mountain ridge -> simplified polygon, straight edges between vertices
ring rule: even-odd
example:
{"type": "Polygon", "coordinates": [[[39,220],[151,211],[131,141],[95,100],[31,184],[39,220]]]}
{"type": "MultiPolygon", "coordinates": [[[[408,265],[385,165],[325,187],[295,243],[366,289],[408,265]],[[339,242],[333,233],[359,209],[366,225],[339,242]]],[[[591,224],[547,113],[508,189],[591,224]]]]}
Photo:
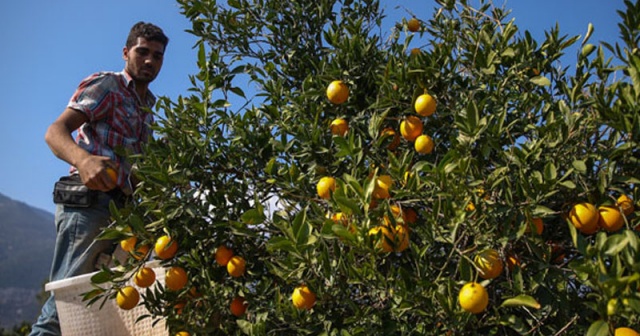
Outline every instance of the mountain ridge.
{"type": "Polygon", "coordinates": [[[54,215],[46,211],[12,199],[0,192],[0,248],[0,312],[0,327],[10,327],[23,321],[34,321],[38,314],[41,304],[36,296],[43,290],[43,285],[47,282],[52,258],[56,232],[54,221],[54,215]]]}

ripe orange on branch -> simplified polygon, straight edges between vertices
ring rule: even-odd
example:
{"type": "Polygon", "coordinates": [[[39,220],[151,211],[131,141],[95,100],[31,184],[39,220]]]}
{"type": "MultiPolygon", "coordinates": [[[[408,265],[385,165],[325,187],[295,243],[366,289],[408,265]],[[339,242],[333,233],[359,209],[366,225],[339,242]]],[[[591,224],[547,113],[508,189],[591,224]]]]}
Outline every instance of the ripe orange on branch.
{"type": "Polygon", "coordinates": [[[535,229],[535,231],[537,235],[541,235],[542,234],[544,229],[544,225],[542,219],[540,218],[533,218],[530,223],[527,223],[526,231],[524,232],[529,233],[533,230],[531,230],[531,225],[533,225],[535,229]]]}
{"type": "Polygon", "coordinates": [[[134,278],[134,282],[138,287],[145,288],[150,286],[155,282],[156,276],[155,272],[151,268],[147,267],[143,267],[135,274],[134,278]]]}
{"type": "Polygon", "coordinates": [[[618,207],[610,206],[602,206],[598,208],[599,217],[599,221],[598,223],[600,227],[608,232],[613,232],[617,231],[622,228],[624,224],[624,220],[623,215],[620,211],[618,207]]]}
{"type": "Polygon", "coordinates": [[[233,315],[237,317],[240,317],[245,314],[247,307],[245,303],[245,299],[242,297],[237,296],[233,299],[230,305],[230,310],[233,315]]]}
{"type": "Polygon", "coordinates": [[[421,24],[419,20],[416,18],[414,17],[407,21],[407,29],[411,32],[417,32],[421,28],[421,24]]]}
{"type": "Polygon", "coordinates": [[[458,297],[459,303],[463,310],[475,314],[477,314],[485,310],[489,302],[488,293],[484,287],[480,284],[475,282],[471,282],[464,285],[460,291],[458,297]]]}
{"type": "Polygon", "coordinates": [[[417,152],[421,154],[430,154],[433,150],[435,145],[432,138],[430,136],[426,135],[419,135],[415,140],[414,147],[417,152]]]}
{"type": "Polygon", "coordinates": [[[134,308],[138,304],[140,296],[138,290],[131,286],[127,286],[118,290],[116,297],[116,303],[121,309],[126,310],[130,310],[134,308]]]}
{"type": "Polygon", "coordinates": [[[497,251],[493,249],[487,249],[475,255],[474,261],[479,272],[479,276],[485,279],[492,279],[498,277],[502,273],[503,269],[503,263],[497,251]]]}
{"type": "Polygon", "coordinates": [[[154,247],[154,251],[158,258],[164,260],[172,258],[176,253],[178,249],[177,242],[173,241],[169,236],[164,235],[157,239],[154,247]]]}
{"type": "Polygon", "coordinates": [[[590,234],[595,233],[598,229],[599,218],[599,214],[597,210],[594,205],[586,202],[582,202],[574,205],[570,212],[569,217],[572,224],[581,232],[585,234],[590,234]]]}
{"type": "Polygon", "coordinates": [[[620,207],[625,215],[629,215],[634,212],[634,204],[632,199],[626,195],[621,195],[617,200],[616,205],[620,207]]]}
{"type": "Polygon", "coordinates": [[[390,190],[393,185],[393,181],[390,175],[381,175],[376,178],[374,189],[373,192],[373,197],[377,199],[386,199],[390,197],[390,190]]]}
{"type": "Polygon", "coordinates": [[[174,291],[178,291],[185,287],[188,281],[187,274],[185,270],[181,267],[177,266],[173,266],[166,271],[165,278],[165,284],[167,288],[174,291]]]}
{"type": "Polygon", "coordinates": [[[391,128],[386,128],[382,130],[381,135],[382,136],[391,138],[386,148],[393,151],[394,150],[399,146],[400,142],[400,138],[398,134],[391,128]]]}
{"type": "Polygon", "coordinates": [[[338,105],[344,103],[348,99],[349,95],[349,89],[347,85],[343,81],[339,80],[333,80],[327,88],[326,93],[328,100],[332,103],[338,105]]]}
{"type": "Polygon", "coordinates": [[[317,192],[318,196],[324,199],[329,199],[331,195],[331,192],[335,191],[336,187],[336,182],[334,178],[332,177],[322,177],[317,184],[316,187],[317,192]]]}
{"type": "Polygon", "coordinates": [[[333,120],[330,125],[330,130],[333,135],[341,136],[345,136],[346,132],[349,130],[349,126],[347,121],[345,119],[339,118],[334,120],[333,120]]]}
{"type": "Polygon", "coordinates": [[[436,109],[436,102],[434,98],[430,95],[425,93],[417,97],[417,98],[414,104],[414,108],[417,114],[423,117],[427,117],[432,115],[436,109]]]}
{"type": "Polygon", "coordinates": [[[232,256],[227,265],[227,270],[229,274],[233,277],[238,277],[242,276],[245,272],[246,263],[245,259],[240,256],[232,256]]]}
{"type": "Polygon", "coordinates": [[[407,141],[412,142],[420,135],[421,135],[423,130],[423,126],[422,121],[417,117],[413,116],[409,116],[403,120],[400,125],[400,133],[407,141]]]}
{"type": "Polygon", "coordinates": [[[301,309],[309,310],[315,305],[316,301],[316,296],[306,285],[302,285],[295,288],[292,297],[292,303],[296,308],[301,309]]]}
{"type": "Polygon", "coordinates": [[[215,258],[218,265],[223,266],[227,266],[228,262],[232,258],[234,254],[232,250],[223,245],[221,245],[216,249],[215,258]]]}
{"type": "Polygon", "coordinates": [[[640,333],[637,332],[633,329],[626,327],[618,327],[620,328],[616,328],[614,332],[614,336],[640,336],[640,333]]]}

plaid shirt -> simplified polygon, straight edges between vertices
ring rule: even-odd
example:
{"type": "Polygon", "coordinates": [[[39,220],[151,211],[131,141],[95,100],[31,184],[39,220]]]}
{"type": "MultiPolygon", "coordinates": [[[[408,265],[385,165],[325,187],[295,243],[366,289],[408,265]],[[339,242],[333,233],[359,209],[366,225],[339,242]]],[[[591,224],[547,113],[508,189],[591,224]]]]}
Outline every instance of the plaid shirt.
{"type": "MultiPolygon", "coordinates": [[[[92,75],[83,80],[70,100],[68,107],[81,112],[87,116],[88,122],[84,124],[78,129],[76,141],[80,146],[92,154],[110,157],[118,166],[118,176],[117,185],[127,194],[131,193],[132,187],[128,178],[131,170],[131,165],[115,152],[116,148],[120,153],[121,148],[128,153],[141,153],[142,142],[146,142],[152,135],[150,127],[153,121],[153,116],[147,108],[152,108],[157,98],[149,91],[147,95],[146,101],[142,102],[135,91],[135,84],[126,72],[121,72],[100,72],[92,75]]],[[[71,166],[70,173],[76,172],[76,168],[71,166]]]]}

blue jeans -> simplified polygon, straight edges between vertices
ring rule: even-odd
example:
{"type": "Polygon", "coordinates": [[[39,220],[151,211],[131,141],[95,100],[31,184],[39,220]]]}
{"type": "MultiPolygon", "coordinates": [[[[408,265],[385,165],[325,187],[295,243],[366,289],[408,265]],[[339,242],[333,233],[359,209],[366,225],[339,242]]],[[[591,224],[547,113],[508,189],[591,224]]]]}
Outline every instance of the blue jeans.
{"type": "MultiPolygon", "coordinates": [[[[96,201],[92,206],[84,208],[71,207],[58,204],[55,215],[55,222],[57,233],[50,275],[50,282],[96,271],[95,265],[97,260],[101,253],[112,253],[114,249],[114,241],[100,240],[95,240],[96,236],[100,234],[103,228],[109,225],[110,221],[109,203],[111,199],[107,194],[99,192],[96,201]]],[[[43,306],[41,314],[32,328],[31,336],[57,336],[61,335],[59,320],[56,308],[54,295],[52,294],[43,306]]]]}

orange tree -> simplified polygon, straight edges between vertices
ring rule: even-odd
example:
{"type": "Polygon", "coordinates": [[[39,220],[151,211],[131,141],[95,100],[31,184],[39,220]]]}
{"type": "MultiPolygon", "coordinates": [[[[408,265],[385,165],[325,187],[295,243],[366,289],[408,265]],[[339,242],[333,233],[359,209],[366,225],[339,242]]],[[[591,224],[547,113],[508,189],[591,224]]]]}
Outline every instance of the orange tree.
{"type": "Polygon", "coordinates": [[[475,9],[465,1],[438,0],[432,18],[405,18],[388,32],[381,29],[385,18],[377,0],[226,0],[179,0],[182,12],[193,24],[190,32],[199,38],[197,63],[201,71],[191,77],[191,92],[173,101],[160,99],[156,135],[138,164],[139,185],[135,205],[114,213],[115,225],[102,236],[126,241],[131,257],[112,270],[106,269],[93,278],[96,285],[109,289],[93,291],[94,299],[115,297],[118,288],[126,286],[145,261],[136,251],[149,258],[169,254],[161,263],[171,274],[171,289],[161,284],[141,291],[141,300],[155,318],[165,317],[172,334],[184,331],[192,335],[233,334],[419,335],[606,334],[616,328],[640,325],[640,241],[634,227],[638,225],[640,109],[639,5],[628,2],[620,15],[620,42],[590,44],[591,26],[582,38],[562,35],[558,27],[548,30],[540,42],[507,18],[509,12],[483,0],[475,9]],[[558,62],[573,44],[577,49],[571,73],[558,62]],[[164,235],[159,249],[147,248],[164,235]]]}

